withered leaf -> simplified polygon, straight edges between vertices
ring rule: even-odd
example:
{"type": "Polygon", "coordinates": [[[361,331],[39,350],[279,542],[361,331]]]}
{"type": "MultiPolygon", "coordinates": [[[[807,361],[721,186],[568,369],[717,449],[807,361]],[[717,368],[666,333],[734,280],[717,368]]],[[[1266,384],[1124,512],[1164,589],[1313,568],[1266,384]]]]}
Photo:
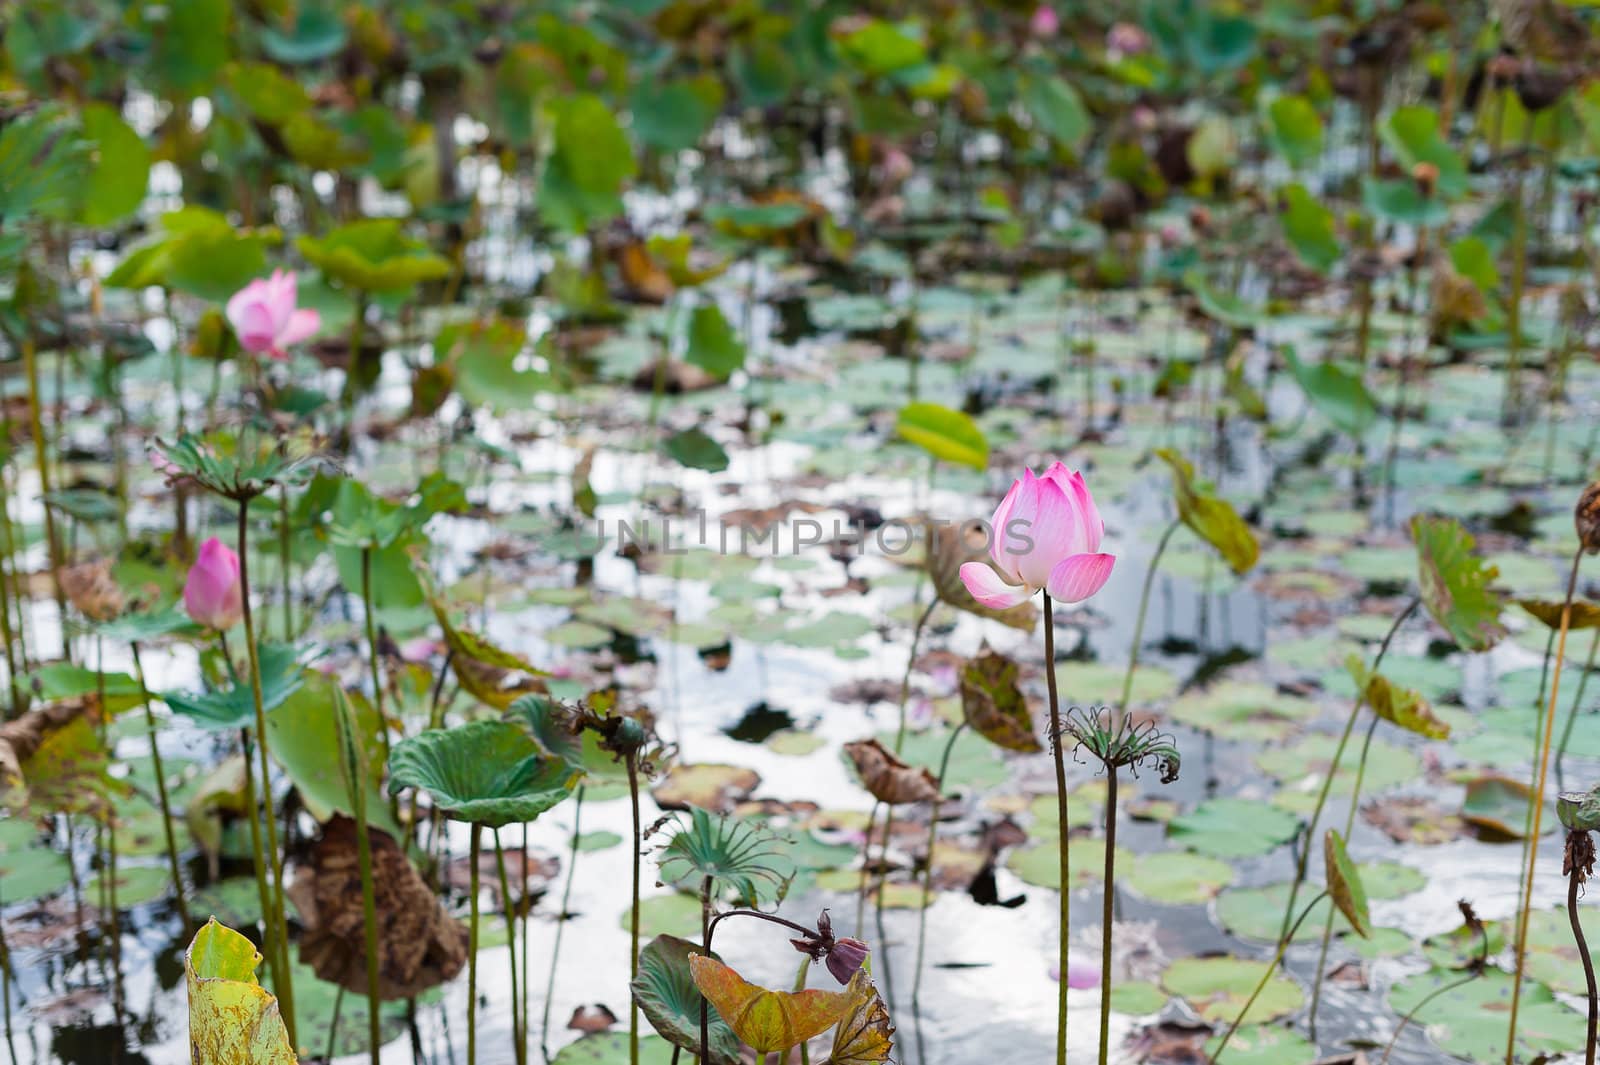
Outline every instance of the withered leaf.
{"type": "Polygon", "coordinates": [[[988,607],[978,602],[967,590],[959,575],[960,567],[967,562],[988,560],[987,538],[983,528],[971,523],[956,526],[927,523],[926,568],[938,596],[944,602],[974,615],[999,621],[1007,626],[1031,633],[1036,619],[1036,611],[1031,601],[1003,610],[988,607]]]}
{"type": "Polygon", "coordinates": [[[964,716],[969,725],[987,740],[1005,749],[1036,754],[1043,749],[1034,731],[1033,720],[1025,697],[1017,683],[1019,665],[1007,656],[991,650],[985,644],[977,657],[968,661],[961,672],[960,686],[964,716]]]}
{"type": "MultiPolygon", "coordinates": [[[[411,998],[456,976],[465,964],[468,950],[467,926],[450,916],[389,834],[369,828],[379,940],[379,997],[385,1000],[411,998]]],[[[323,834],[288,892],[306,927],[299,956],[322,979],[337,983],[355,993],[366,994],[365,929],[355,821],[338,814],[323,827],[323,834]]]]}
{"type": "Polygon", "coordinates": [[[878,800],[892,805],[936,801],[940,796],[938,784],[931,772],[924,768],[910,766],[887,749],[875,738],[846,744],[844,749],[856,769],[864,788],[878,800]]]}

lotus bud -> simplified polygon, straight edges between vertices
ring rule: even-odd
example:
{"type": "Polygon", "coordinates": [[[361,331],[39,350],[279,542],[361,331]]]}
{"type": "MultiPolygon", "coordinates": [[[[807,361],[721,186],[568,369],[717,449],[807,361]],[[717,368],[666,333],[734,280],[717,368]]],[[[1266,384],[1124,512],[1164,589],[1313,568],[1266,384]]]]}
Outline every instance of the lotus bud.
{"type": "Polygon", "coordinates": [[[1575,525],[1580,543],[1585,551],[1590,554],[1600,554],[1600,479],[1589,485],[1582,494],[1575,510],[1575,525]]]}
{"type": "Polygon", "coordinates": [[[219,631],[229,630],[241,619],[243,606],[240,561],[237,555],[217,538],[212,537],[202,545],[197,559],[187,575],[183,593],[185,606],[192,619],[198,623],[219,631]]]}

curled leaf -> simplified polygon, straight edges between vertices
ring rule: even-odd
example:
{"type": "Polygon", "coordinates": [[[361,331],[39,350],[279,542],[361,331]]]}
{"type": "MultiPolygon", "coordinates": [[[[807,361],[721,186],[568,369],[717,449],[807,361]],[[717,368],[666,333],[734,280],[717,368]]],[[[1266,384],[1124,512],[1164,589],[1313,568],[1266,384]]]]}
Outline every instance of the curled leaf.
{"type": "Polygon", "coordinates": [[[966,721],[984,738],[1005,749],[1028,753],[1040,752],[1042,748],[1034,731],[1033,721],[1025,696],[1017,685],[1018,665],[1014,660],[985,646],[976,658],[969,660],[962,670],[960,682],[963,710],[966,721]]]}
{"type": "Polygon", "coordinates": [[[1365,939],[1369,936],[1371,925],[1366,893],[1357,870],[1348,855],[1344,841],[1337,831],[1328,829],[1324,838],[1324,850],[1327,890],[1332,902],[1348,920],[1357,933],[1365,939]]]}
{"type": "Polygon", "coordinates": [[[926,568],[940,601],[980,617],[992,619],[1025,632],[1033,631],[1037,613],[1031,601],[1005,609],[997,609],[980,604],[966,588],[960,577],[961,566],[970,561],[988,562],[987,534],[981,524],[971,523],[955,526],[930,522],[926,527],[927,539],[926,568]]]}
{"type": "MultiPolygon", "coordinates": [[[[690,968],[690,959],[701,947],[669,934],[655,936],[640,952],[638,974],[630,984],[633,997],[656,1032],[675,1046],[692,1053],[699,1051],[701,1006],[705,1000],[697,986],[690,968]]],[[[710,1065],[737,1065],[739,1058],[738,1040],[720,1015],[713,1013],[709,1019],[710,1065]]]]}
{"type": "Polygon", "coordinates": [[[848,1008],[835,1033],[832,1049],[825,1065],[874,1065],[888,1061],[894,1045],[893,1038],[895,1029],[883,1000],[863,970],[858,970],[845,992],[849,999],[848,1008]]]}
{"type": "MultiPolygon", "coordinates": [[[[1559,629],[1565,603],[1561,600],[1545,600],[1525,598],[1517,600],[1518,605],[1550,629],[1559,629]]],[[[1600,605],[1576,598],[1571,604],[1568,628],[1573,631],[1600,628],[1600,605]]]]}
{"type": "Polygon", "coordinates": [[[886,748],[875,738],[846,744],[844,749],[856,769],[864,788],[878,800],[891,805],[934,801],[940,798],[938,783],[930,771],[924,768],[910,766],[886,748]]]}
{"type": "Polygon", "coordinates": [[[577,774],[561,759],[548,756],[525,729],[506,721],[478,721],[448,729],[428,730],[394,744],[389,761],[389,789],[392,794],[411,786],[426,792],[450,818],[494,827],[533,820],[566,798],[577,774]]]}
{"type": "Polygon", "coordinates": [[[1193,465],[1172,449],[1159,449],[1154,453],[1172,469],[1175,502],[1182,522],[1219,552],[1236,575],[1248,572],[1255,564],[1259,556],[1259,544],[1251,529],[1227,501],[1203,491],[1195,484],[1193,465]]]}
{"type": "Polygon", "coordinates": [[[695,985],[727,1023],[737,1037],[761,1054],[783,1052],[820,1034],[839,1022],[851,1005],[850,994],[812,989],[796,992],[773,991],[747,982],[733,969],[707,956],[691,953],[688,961],[695,985]]]}
{"type": "Polygon", "coordinates": [[[189,1005],[191,1057],[194,1062],[252,1065],[294,1065],[296,1059],[275,997],[259,985],[254,970],[263,958],[246,937],[218,923],[213,916],[195,936],[184,956],[189,1005]]]}
{"type": "Polygon", "coordinates": [[[1474,551],[1474,538],[1456,519],[1416,515],[1410,526],[1419,552],[1419,580],[1424,604],[1436,622],[1449,633],[1464,650],[1479,652],[1487,650],[1505,636],[1506,630],[1499,620],[1503,604],[1502,595],[1490,586],[1499,575],[1498,567],[1485,563],[1474,551]]]}
{"type": "Polygon", "coordinates": [[[1446,739],[1450,734],[1450,726],[1435,716],[1428,701],[1417,691],[1395,685],[1380,673],[1369,672],[1357,655],[1352,654],[1347,659],[1346,665],[1357,686],[1362,692],[1366,702],[1378,716],[1408,731],[1432,739],[1446,739]]]}

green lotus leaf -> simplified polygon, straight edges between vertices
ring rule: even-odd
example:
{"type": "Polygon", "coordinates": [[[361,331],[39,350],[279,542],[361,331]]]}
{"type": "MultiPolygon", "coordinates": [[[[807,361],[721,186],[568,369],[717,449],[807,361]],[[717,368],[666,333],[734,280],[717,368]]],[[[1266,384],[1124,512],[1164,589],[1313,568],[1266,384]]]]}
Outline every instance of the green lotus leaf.
{"type": "MultiPolygon", "coordinates": [[[[249,678],[246,673],[228,687],[199,695],[172,692],[162,693],[161,698],[175,711],[189,718],[202,728],[217,730],[236,730],[255,725],[255,702],[249,678]]],[[[269,712],[281,705],[299,689],[304,679],[304,668],[293,645],[275,643],[260,643],[258,652],[263,712],[269,712]]]]}
{"type": "Polygon", "coordinates": [[[989,445],[982,432],[968,414],[932,403],[915,402],[902,407],[897,418],[896,430],[899,435],[938,459],[982,470],[988,467],[989,445]]]}
{"type": "Polygon", "coordinates": [[[301,253],[328,277],[347,288],[366,293],[400,292],[422,281],[439,279],[449,275],[452,268],[449,261],[431,252],[425,244],[405,236],[398,219],[366,219],[344,225],[319,238],[301,236],[296,243],[301,253]]]}
{"type": "Polygon", "coordinates": [[[1156,453],[1172,470],[1176,505],[1182,522],[1218,551],[1236,575],[1248,572],[1255,564],[1259,556],[1259,544],[1252,530],[1228,502],[1203,490],[1195,483],[1193,465],[1172,449],[1160,449],[1156,453]]]}
{"type": "Polygon", "coordinates": [[[1475,539],[1456,519],[1416,515],[1410,525],[1419,555],[1419,579],[1424,604],[1436,622],[1466,651],[1484,652],[1500,641],[1507,631],[1500,619],[1505,599],[1492,585],[1499,575],[1498,568],[1485,562],[1474,550],[1475,539]]]}
{"type": "Polygon", "coordinates": [[[517,724],[501,721],[480,721],[445,729],[432,729],[397,743],[389,758],[390,794],[411,786],[427,793],[452,819],[494,827],[531,821],[566,799],[576,776],[563,760],[547,756],[531,735],[517,724]]]}
{"type": "MultiPolygon", "coordinates": [[[[630,984],[633,997],[656,1032],[673,1044],[687,1051],[697,1052],[700,1045],[700,1018],[705,999],[696,986],[689,966],[689,955],[702,953],[703,947],[672,935],[655,936],[640,952],[637,975],[630,984]]],[[[711,1065],[735,1065],[739,1060],[739,1040],[718,1012],[713,1009],[707,1011],[711,1065]]]]}

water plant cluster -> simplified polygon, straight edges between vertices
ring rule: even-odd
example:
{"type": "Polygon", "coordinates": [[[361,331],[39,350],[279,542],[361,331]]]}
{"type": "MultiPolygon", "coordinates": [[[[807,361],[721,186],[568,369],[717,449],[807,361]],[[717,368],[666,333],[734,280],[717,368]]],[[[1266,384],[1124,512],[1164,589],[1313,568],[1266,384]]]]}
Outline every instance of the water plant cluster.
{"type": "Polygon", "coordinates": [[[963,1065],[1000,1054],[1025,1062],[1576,1062],[1597,1056],[1595,832],[1600,830],[1600,347],[1600,8],[1580,0],[1122,0],[1094,3],[861,0],[562,0],[541,4],[73,0],[9,5],[0,21],[0,999],[11,1064],[393,1062],[481,1065],[963,1065]]]}

